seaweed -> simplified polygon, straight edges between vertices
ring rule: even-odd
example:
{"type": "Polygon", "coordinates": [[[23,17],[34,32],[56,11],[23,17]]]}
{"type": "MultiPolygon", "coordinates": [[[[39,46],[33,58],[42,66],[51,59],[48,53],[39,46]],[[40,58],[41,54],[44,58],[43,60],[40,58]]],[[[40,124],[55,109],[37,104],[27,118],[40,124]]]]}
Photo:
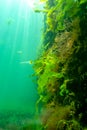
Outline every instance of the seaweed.
{"type": "Polygon", "coordinates": [[[47,0],[45,6],[44,5],[44,10],[46,10],[45,15],[44,24],[43,39],[42,43],[44,47],[44,51],[43,51],[41,56],[36,60],[34,61],[34,65],[33,65],[35,72],[35,76],[37,76],[37,86],[38,84],[37,90],[39,95],[39,99],[38,99],[36,104],[37,110],[38,111],[40,104],[42,104],[40,114],[41,112],[40,118],[42,119],[43,129],[46,130],[79,130],[83,130],[87,129],[86,119],[87,117],[87,36],[87,18],[86,20],[87,12],[87,1],[85,0],[70,0],[72,1],[57,0],[51,1],[47,0]]]}

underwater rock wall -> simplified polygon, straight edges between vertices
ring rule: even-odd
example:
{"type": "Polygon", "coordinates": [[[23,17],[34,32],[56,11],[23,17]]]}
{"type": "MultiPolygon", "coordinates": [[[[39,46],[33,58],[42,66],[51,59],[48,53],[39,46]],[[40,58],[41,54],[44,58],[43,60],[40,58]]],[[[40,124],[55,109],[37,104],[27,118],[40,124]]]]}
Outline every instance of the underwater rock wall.
{"type": "Polygon", "coordinates": [[[43,42],[43,44],[42,42],[43,48],[41,54],[38,58],[34,63],[34,66],[35,74],[37,77],[37,83],[38,87],[37,89],[39,94],[39,98],[36,104],[37,108],[37,112],[40,113],[40,118],[42,122],[42,125],[41,130],[43,129],[48,130],[86,130],[87,128],[87,74],[87,22],[87,0],[54,0],[44,0],[45,4],[44,9],[45,16],[44,21],[43,42]]]}

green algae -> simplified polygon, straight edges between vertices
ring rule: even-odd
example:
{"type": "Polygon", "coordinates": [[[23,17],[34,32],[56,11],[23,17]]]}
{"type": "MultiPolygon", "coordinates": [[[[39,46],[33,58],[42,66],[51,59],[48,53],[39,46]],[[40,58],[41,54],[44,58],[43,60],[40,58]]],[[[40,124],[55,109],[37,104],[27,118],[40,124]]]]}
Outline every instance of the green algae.
{"type": "Polygon", "coordinates": [[[86,39],[87,31],[87,18],[86,20],[87,12],[87,1],[85,0],[76,1],[72,0],[71,1],[65,0],[67,1],[61,0],[55,0],[53,1],[47,0],[44,9],[48,11],[45,14],[44,24],[43,41],[44,49],[45,47],[44,54],[43,51],[40,57],[36,60],[34,64],[35,74],[37,77],[37,84],[38,86],[37,90],[40,96],[37,102],[37,104],[38,110],[41,103],[42,104],[41,108],[41,112],[40,119],[42,119],[43,129],[46,130],[85,130],[87,126],[86,122],[87,112],[87,82],[86,84],[87,78],[87,44],[87,37],[86,39]]]}

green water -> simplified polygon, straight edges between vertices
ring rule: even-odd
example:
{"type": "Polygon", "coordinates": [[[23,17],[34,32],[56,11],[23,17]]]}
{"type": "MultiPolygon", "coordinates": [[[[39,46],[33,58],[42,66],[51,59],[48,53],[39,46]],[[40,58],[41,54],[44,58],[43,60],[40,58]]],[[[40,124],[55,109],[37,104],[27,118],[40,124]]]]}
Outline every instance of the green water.
{"type": "Polygon", "coordinates": [[[38,49],[40,42],[41,30],[43,25],[42,23],[43,19],[43,15],[40,13],[35,13],[32,8],[33,4],[34,3],[30,0],[4,0],[0,2],[0,113],[7,112],[7,111],[11,112],[12,111],[28,113],[34,113],[35,111],[35,102],[37,98],[37,91],[35,83],[31,80],[33,80],[30,75],[34,74],[33,73],[32,64],[29,64],[28,60],[29,61],[33,60],[37,57],[38,49]]]}

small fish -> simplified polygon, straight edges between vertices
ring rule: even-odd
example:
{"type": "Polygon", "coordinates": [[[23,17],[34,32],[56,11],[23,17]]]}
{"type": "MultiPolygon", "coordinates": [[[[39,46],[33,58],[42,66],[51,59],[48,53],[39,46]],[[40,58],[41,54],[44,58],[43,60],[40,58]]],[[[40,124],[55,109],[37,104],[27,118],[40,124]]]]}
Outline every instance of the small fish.
{"type": "Polygon", "coordinates": [[[21,50],[16,52],[19,54],[22,54],[23,52],[21,50]]]}
{"type": "Polygon", "coordinates": [[[12,18],[8,18],[7,20],[7,24],[10,25],[14,22],[14,19],[12,18]]]}
{"type": "Polygon", "coordinates": [[[34,62],[31,60],[27,61],[20,62],[20,64],[32,64],[34,62]]]}

